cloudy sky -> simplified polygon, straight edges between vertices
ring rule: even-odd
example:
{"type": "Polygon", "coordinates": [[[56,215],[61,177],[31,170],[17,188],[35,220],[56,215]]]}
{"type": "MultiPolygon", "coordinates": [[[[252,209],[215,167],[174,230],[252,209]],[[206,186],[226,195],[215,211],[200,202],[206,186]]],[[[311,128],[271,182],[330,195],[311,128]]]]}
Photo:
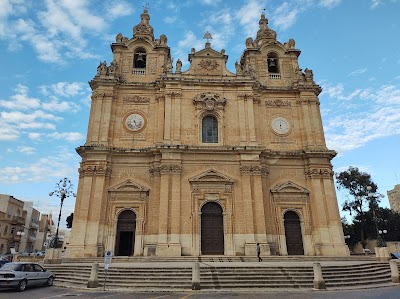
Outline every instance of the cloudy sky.
{"type": "MultiPolygon", "coordinates": [[[[320,97],[322,114],[328,147],[337,151],[338,155],[333,161],[335,171],[342,171],[352,164],[369,173],[384,194],[400,182],[400,16],[400,0],[229,0],[149,1],[150,21],[156,37],[166,33],[173,58],[182,60],[184,71],[188,66],[187,57],[191,48],[202,49],[205,42],[202,38],[207,30],[213,35],[211,46],[217,50],[225,49],[229,57],[228,68],[235,73],[234,64],[244,50],[246,37],[255,37],[261,12],[264,8],[270,27],[276,31],[281,42],[294,38],[298,49],[302,51],[299,61],[300,67],[313,69],[315,80],[324,88],[320,97]]],[[[62,177],[69,177],[77,188],[79,157],[74,149],[85,142],[90,105],[90,89],[87,83],[94,77],[99,62],[105,60],[109,63],[112,59],[110,46],[119,32],[128,37],[132,37],[132,27],[139,23],[144,1],[106,0],[0,0],[0,50],[1,56],[0,83],[0,193],[8,194],[25,201],[33,201],[35,207],[43,213],[52,213],[56,218],[59,210],[59,200],[48,195],[62,177]]],[[[70,197],[65,203],[61,225],[73,210],[75,201],[70,197]]],[[[347,197],[342,192],[338,197],[340,203],[347,197]]],[[[381,205],[388,206],[388,200],[384,198],[381,205]]]]}

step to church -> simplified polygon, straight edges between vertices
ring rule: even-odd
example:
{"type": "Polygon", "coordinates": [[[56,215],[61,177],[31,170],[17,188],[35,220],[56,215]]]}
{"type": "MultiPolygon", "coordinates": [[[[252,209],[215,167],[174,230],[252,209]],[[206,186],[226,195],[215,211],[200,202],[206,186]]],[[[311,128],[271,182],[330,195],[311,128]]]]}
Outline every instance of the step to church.
{"type": "MultiPolygon", "coordinates": [[[[215,290],[250,289],[257,290],[274,289],[278,290],[313,289],[313,262],[304,261],[280,262],[284,259],[277,262],[200,262],[200,284],[202,290],[215,290]]],[[[153,262],[149,263],[145,262],[117,263],[113,261],[107,273],[106,289],[110,290],[127,289],[149,291],[160,291],[191,290],[192,272],[192,262],[165,262],[159,263],[153,262]]],[[[378,287],[387,286],[392,286],[390,267],[388,263],[383,263],[364,261],[331,261],[321,262],[323,276],[328,290],[378,287]]],[[[55,284],[60,286],[86,288],[91,272],[91,263],[66,263],[57,265],[45,265],[48,269],[56,274],[55,284]]],[[[103,283],[105,279],[105,272],[101,263],[98,275],[99,283],[99,288],[103,288],[103,283]]]]}

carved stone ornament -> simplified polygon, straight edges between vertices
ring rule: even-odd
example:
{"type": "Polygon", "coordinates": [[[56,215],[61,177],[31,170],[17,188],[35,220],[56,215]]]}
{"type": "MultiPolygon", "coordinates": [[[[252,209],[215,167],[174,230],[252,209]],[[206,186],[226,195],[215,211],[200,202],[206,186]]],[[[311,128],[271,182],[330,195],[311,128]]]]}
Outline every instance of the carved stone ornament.
{"type": "Polygon", "coordinates": [[[305,175],[309,177],[332,177],[333,175],[333,171],[330,169],[308,169],[310,170],[305,170],[305,175]]]}
{"type": "Polygon", "coordinates": [[[182,170],[182,165],[176,164],[164,164],[160,166],[160,174],[164,175],[169,174],[180,174],[182,170]]]}
{"type": "Polygon", "coordinates": [[[207,59],[203,59],[199,62],[199,66],[203,69],[207,71],[211,71],[216,70],[219,66],[218,62],[214,61],[216,60],[207,59]]]}
{"type": "Polygon", "coordinates": [[[278,99],[274,100],[266,100],[265,103],[266,106],[277,107],[287,106],[291,106],[291,102],[289,100],[285,100],[278,99]]]}
{"type": "Polygon", "coordinates": [[[78,169],[79,175],[79,177],[86,176],[100,175],[109,176],[111,175],[111,167],[99,165],[93,166],[89,166],[83,165],[78,169]]]}
{"type": "Polygon", "coordinates": [[[308,194],[309,192],[307,189],[297,184],[290,181],[288,181],[284,183],[276,186],[273,188],[271,190],[272,193],[299,193],[308,194]]]}
{"type": "Polygon", "coordinates": [[[203,191],[204,193],[211,191],[209,190],[214,190],[218,192],[224,192],[228,193],[232,192],[232,188],[234,183],[234,179],[230,178],[230,177],[219,172],[213,169],[210,169],[202,173],[193,177],[189,178],[189,183],[190,181],[192,191],[195,192],[203,191]]]}
{"type": "Polygon", "coordinates": [[[150,99],[149,97],[145,97],[134,95],[136,96],[126,96],[122,99],[124,99],[124,102],[131,103],[147,103],[145,104],[150,103],[150,99]]]}
{"type": "Polygon", "coordinates": [[[223,110],[225,106],[226,102],[226,98],[221,97],[219,94],[207,93],[203,93],[199,95],[198,95],[193,99],[193,103],[196,107],[197,109],[201,109],[209,111],[219,110],[223,110]]]}
{"type": "Polygon", "coordinates": [[[246,165],[242,165],[241,167],[240,165],[240,171],[242,175],[258,175],[267,176],[269,172],[268,168],[255,165],[255,166],[246,165]]]}
{"type": "Polygon", "coordinates": [[[141,22],[133,28],[133,33],[134,37],[147,37],[151,39],[152,40],[154,40],[153,28],[152,27],[149,23],[150,17],[147,9],[144,9],[143,13],[141,15],[141,22]]]}

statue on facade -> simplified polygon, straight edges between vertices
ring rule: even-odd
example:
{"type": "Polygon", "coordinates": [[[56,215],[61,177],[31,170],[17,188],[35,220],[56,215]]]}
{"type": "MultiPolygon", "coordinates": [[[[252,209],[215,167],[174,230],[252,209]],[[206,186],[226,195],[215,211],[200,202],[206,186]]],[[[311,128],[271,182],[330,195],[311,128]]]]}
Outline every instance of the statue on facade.
{"type": "Polygon", "coordinates": [[[99,66],[97,68],[97,75],[106,75],[107,73],[107,64],[105,60],[104,62],[100,62],[99,66]]]}
{"type": "Polygon", "coordinates": [[[181,72],[182,64],[181,59],[180,61],[179,57],[176,63],[176,73],[180,73],[181,72]]]}
{"type": "Polygon", "coordinates": [[[118,65],[118,64],[116,60],[113,60],[108,68],[108,73],[109,75],[113,75],[117,69],[118,65]]]}
{"type": "Polygon", "coordinates": [[[311,69],[310,71],[307,67],[305,70],[305,78],[306,82],[313,82],[313,73],[311,69]]]}

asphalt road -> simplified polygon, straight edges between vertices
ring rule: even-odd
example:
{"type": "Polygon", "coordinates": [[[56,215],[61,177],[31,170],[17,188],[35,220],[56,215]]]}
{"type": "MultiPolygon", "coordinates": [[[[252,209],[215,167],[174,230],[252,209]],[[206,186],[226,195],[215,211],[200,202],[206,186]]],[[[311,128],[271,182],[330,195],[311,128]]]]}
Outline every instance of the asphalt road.
{"type": "Polygon", "coordinates": [[[244,292],[221,292],[199,291],[177,292],[149,292],[143,293],[127,291],[123,292],[99,291],[70,289],[54,287],[34,288],[30,288],[23,292],[17,292],[13,290],[0,289],[0,299],[26,299],[77,298],[81,299],[92,298],[102,299],[103,298],[119,298],[123,299],[127,298],[144,299],[201,299],[216,298],[225,299],[234,298],[253,299],[264,298],[268,299],[277,298],[304,299],[302,298],[313,299],[337,299],[341,298],[362,299],[400,299],[400,286],[386,288],[344,291],[307,291],[285,292],[256,292],[252,291],[244,292]]]}

